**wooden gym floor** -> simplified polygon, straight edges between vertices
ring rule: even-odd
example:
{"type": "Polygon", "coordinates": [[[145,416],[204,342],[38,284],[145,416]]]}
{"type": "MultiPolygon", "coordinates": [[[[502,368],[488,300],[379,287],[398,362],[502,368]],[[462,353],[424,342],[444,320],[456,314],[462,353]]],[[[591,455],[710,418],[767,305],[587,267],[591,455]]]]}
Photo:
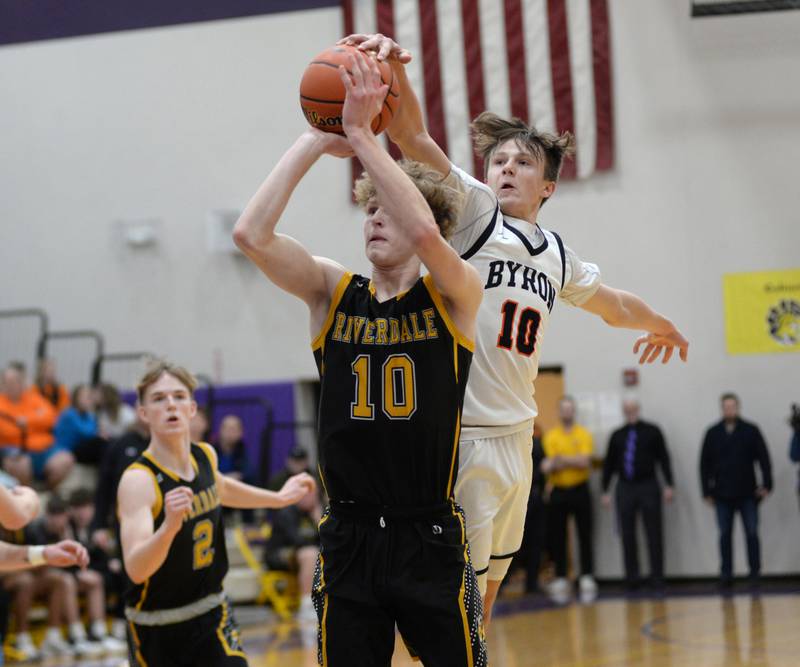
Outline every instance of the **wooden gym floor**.
{"type": "MultiPolygon", "coordinates": [[[[574,604],[561,608],[552,607],[542,596],[503,600],[487,636],[491,667],[797,667],[800,663],[800,590],[791,592],[773,592],[756,595],[741,593],[726,597],[708,594],[671,594],[663,598],[643,598],[602,597],[593,605],[574,604]]],[[[263,610],[252,619],[245,609],[240,612],[243,641],[252,667],[312,667],[316,665],[315,628],[300,627],[294,622],[263,621],[263,610]]],[[[391,667],[416,667],[400,643],[391,667]]],[[[118,667],[119,661],[81,662],[81,667],[118,667]]]]}

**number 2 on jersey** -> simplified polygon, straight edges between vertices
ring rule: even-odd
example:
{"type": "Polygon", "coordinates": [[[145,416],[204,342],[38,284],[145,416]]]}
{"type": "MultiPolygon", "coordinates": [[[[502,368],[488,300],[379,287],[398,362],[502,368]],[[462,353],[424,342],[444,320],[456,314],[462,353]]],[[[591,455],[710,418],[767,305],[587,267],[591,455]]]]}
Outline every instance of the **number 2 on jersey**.
{"type": "Polygon", "coordinates": [[[193,528],[192,536],[194,541],[193,557],[193,569],[196,570],[202,569],[211,565],[214,557],[214,550],[211,546],[213,539],[213,525],[211,521],[207,519],[199,522],[193,528]]]}
{"type": "Polygon", "coordinates": [[[501,307],[502,319],[501,329],[497,341],[497,346],[510,351],[515,344],[517,352],[525,356],[529,356],[535,351],[536,338],[541,319],[540,312],[528,306],[521,311],[516,329],[516,343],[513,338],[515,318],[519,303],[512,300],[506,300],[501,307]]]}
{"type": "MultiPolygon", "coordinates": [[[[393,354],[386,359],[382,368],[382,411],[391,420],[409,419],[416,410],[415,382],[415,368],[413,360],[407,354],[393,354]]],[[[357,357],[350,366],[355,377],[355,400],[351,404],[351,419],[374,420],[375,407],[371,399],[370,375],[371,355],[363,354],[357,357]]]]}

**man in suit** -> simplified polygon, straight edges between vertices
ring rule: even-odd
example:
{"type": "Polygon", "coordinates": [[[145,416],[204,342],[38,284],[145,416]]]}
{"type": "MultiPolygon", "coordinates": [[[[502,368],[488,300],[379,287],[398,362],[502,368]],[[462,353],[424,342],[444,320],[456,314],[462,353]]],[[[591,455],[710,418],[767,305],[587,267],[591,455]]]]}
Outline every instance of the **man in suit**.
{"type": "Polygon", "coordinates": [[[666,502],[671,502],[673,494],[673,479],[669,455],[659,426],[640,420],[640,406],[637,400],[627,399],[622,403],[626,424],[612,434],[603,466],[602,485],[603,493],[602,502],[605,507],[611,507],[609,488],[613,476],[617,474],[616,501],[622,539],[626,581],[627,586],[631,591],[639,587],[640,581],[636,527],[637,516],[641,515],[645,530],[650,562],[650,581],[655,590],[663,586],[662,496],[666,502]],[[663,491],[656,475],[656,465],[660,467],[665,484],[663,491]]]}

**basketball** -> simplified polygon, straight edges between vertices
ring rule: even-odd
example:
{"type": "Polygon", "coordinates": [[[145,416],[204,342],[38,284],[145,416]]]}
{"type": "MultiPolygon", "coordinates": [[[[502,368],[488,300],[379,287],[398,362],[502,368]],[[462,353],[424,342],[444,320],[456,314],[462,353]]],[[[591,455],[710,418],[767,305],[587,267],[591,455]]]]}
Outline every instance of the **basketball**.
{"type": "MultiPolygon", "coordinates": [[[[345,91],[338,69],[339,65],[347,66],[347,56],[353,54],[359,57],[359,50],[354,47],[341,45],[329,48],[317,55],[305,69],[300,85],[300,101],[303,114],[310,125],[324,131],[344,135],[342,124],[342,109],[345,98],[345,91]]],[[[380,134],[388,125],[398,107],[399,101],[399,87],[390,65],[384,62],[379,62],[382,80],[389,86],[381,111],[372,121],[372,129],[375,134],[380,134]]]]}

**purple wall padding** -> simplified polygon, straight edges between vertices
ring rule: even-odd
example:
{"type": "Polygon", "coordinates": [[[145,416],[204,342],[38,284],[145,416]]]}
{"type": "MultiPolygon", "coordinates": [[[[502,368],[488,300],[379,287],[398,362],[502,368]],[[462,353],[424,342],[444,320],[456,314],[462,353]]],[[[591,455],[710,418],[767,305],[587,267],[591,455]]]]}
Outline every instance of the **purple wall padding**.
{"type": "Polygon", "coordinates": [[[341,0],[224,0],[112,0],[0,0],[0,45],[94,34],[243,17],[338,6],[341,0]]]}
{"type": "MultiPolygon", "coordinates": [[[[217,430],[222,419],[229,414],[235,414],[241,418],[244,426],[245,440],[251,469],[249,474],[257,475],[260,469],[260,450],[261,436],[268,423],[268,410],[256,401],[266,402],[271,408],[271,417],[274,424],[290,424],[296,421],[294,399],[294,383],[278,383],[249,384],[235,385],[218,385],[214,386],[215,408],[212,417],[212,439],[216,438],[217,430]],[[239,404],[234,401],[248,401],[239,404]]],[[[294,428],[278,427],[272,430],[272,440],[270,470],[272,474],[283,467],[288,453],[296,442],[294,428]]],[[[208,393],[204,386],[196,390],[196,399],[200,407],[207,405],[208,393]]],[[[135,403],[135,392],[124,392],[123,399],[130,404],[135,403]]]]}

